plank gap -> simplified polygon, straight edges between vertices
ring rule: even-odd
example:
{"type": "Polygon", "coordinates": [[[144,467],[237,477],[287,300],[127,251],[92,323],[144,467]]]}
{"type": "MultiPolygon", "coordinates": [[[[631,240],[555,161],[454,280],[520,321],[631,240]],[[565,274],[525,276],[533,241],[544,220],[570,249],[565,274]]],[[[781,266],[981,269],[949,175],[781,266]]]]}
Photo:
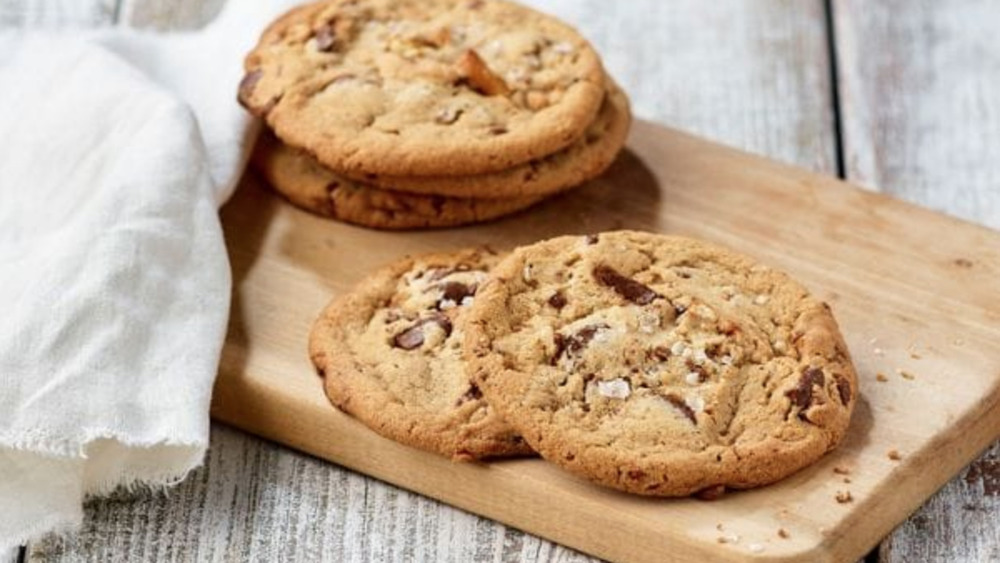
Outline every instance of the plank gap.
{"type": "Polygon", "coordinates": [[[112,14],[112,24],[116,25],[120,24],[121,20],[122,7],[125,0],[115,0],[113,9],[112,14]]]}
{"type": "Polygon", "coordinates": [[[835,157],[836,173],[838,178],[846,180],[846,169],[844,151],[841,105],[841,98],[838,78],[839,74],[833,0],[824,0],[824,12],[829,68],[829,81],[831,89],[831,96],[835,157]]]}

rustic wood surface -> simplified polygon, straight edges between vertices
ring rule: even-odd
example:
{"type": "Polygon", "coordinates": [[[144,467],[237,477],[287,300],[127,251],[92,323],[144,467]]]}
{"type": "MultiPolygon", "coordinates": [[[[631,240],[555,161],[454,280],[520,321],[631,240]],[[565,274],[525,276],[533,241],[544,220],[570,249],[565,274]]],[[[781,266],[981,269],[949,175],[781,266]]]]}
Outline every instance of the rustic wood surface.
{"type": "MultiPolygon", "coordinates": [[[[443,559],[569,560],[586,558],[536,539],[217,425],[206,466],[168,494],[141,494],[88,503],[86,531],[70,543],[51,539],[31,547],[33,560],[98,560],[94,550],[120,557],[149,545],[171,544],[177,558],[226,559],[248,542],[271,549],[324,540],[343,560],[402,559],[432,544],[443,559]],[[288,514],[314,514],[318,505],[355,534],[339,545],[331,534],[311,534],[309,523],[288,514]],[[162,531],[186,519],[200,520],[209,528],[204,535],[168,536],[162,531]],[[349,477],[356,480],[351,495],[314,485],[349,477]],[[354,499],[340,512],[330,509],[335,499],[354,499]],[[211,505],[220,498],[229,500],[225,511],[211,505]]],[[[654,0],[616,3],[560,0],[540,4],[581,26],[603,52],[609,67],[631,92],[638,114],[818,171],[835,173],[838,147],[823,2],[737,1],[706,3],[689,0],[662,6],[654,0]]],[[[1000,71],[997,67],[997,36],[987,27],[1000,18],[1000,6],[988,0],[965,0],[873,3],[833,0],[844,155],[852,180],[883,187],[893,194],[999,227],[998,144],[996,119],[1000,111],[1000,71]]],[[[982,560],[1000,549],[995,469],[996,450],[962,478],[955,479],[883,545],[883,560],[982,560]]],[[[0,26],[104,25],[116,20],[163,29],[197,26],[197,18],[215,13],[220,0],[201,10],[197,0],[0,0],[0,26]]],[[[282,553],[284,558],[307,558],[302,554],[282,553]]]]}
{"type": "MultiPolygon", "coordinates": [[[[834,10],[846,171],[850,180],[878,187],[890,194],[1000,229],[1000,100],[1000,38],[994,22],[1000,21],[1000,5],[989,0],[953,1],[888,1],[836,0],[834,10]]],[[[996,445],[943,489],[881,545],[880,560],[889,563],[920,561],[1000,561],[1000,444],[996,445]]]]}
{"type": "Polygon", "coordinates": [[[584,551],[618,561],[743,561],[747,559],[834,561],[861,557],[994,440],[1000,424],[1000,342],[1000,234],[890,198],[871,194],[824,175],[809,173],[642,121],[634,123],[626,154],[607,173],[584,188],[516,218],[463,229],[409,234],[405,237],[333,223],[289,206],[250,175],[221,213],[234,275],[234,302],[211,415],[250,432],[584,551]],[[506,248],[563,234],[596,232],[621,227],[672,232],[712,240],[757,257],[792,274],[832,304],[858,370],[862,396],[843,444],[815,465],[777,484],[706,503],[693,498],[656,502],[595,488],[536,458],[487,464],[460,464],[386,440],[328,404],[313,368],[302,349],[317,311],[375,267],[407,254],[486,243],[506,248]],[[854,501],[840,505],[834,497],[849,491],[854,501]],[[849,472],[849,479],[835,473],[837,466],[849,472]],[[877,373],[890,374],[888,381],[878,382],[877,373]]]}

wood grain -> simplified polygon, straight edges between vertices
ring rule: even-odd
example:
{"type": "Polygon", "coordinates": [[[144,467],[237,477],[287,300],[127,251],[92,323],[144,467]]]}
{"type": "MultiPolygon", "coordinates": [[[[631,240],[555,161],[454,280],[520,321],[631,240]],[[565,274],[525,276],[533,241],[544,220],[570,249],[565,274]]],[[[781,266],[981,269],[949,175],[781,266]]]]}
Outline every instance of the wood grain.
{"type": "Polygon", "coordinates": [[[415,561],[553,561],[575,563],[590,560],[574,552],[443,505],[431,499],[407,493],[371,479],[217,424],[213,427],[210,451],[204,466],[191,474],[184,482],[164,492],[118,493],[109,498],[87,503],[84,531],[68,538],[51,537],[32,546],[29,561],[117,561],[126,557],[136,561],[415,561]]]}
{"type": "Polygon", "coordinates": [[[181,30],[198,28],[209,22],[224,6],[226,0],[172,0],[168,1],[138,0],[122,0],[122,4],[119,22],[130,27],[154,29],[163,31],[170,30],[181,30]]]}
{"type": "MultiPolygon", "coordinates": [[[[910,200],[1000,229],[1000,51],[1000,38],[993,23],[1000,20],[1000,5],[989,1],[913,2],[897,0],[873,3],[854,0],[836,0],[834,8],[842,101],[841,115],[844,131],[844,146],[849,178],[910,200]]],[[[882,544],[880,559],[885,562],[930,561],[1000,561],[1000,497],[995,485],[1000,479],[1000,443],[942,490],[882,544]]]]}
{"type": "Polygon", "coordinates": [[[466,229],[396,235],[332,223],[297,210],[253,182],[246,182],[222,214],[236,286],[228,336],[213,400],[213,416],[263,436],[593,554],[619,561],[758,560],[840,561],[862,555],[1000,434],[1000,299],[1000,288],[992,281],[1000,271],[1000,234],[798,169],[787,167],[652,125],[637,122],[626,152],[606,175],[585,188],[512,219],[466,229]],[[411,253],[488,243],[500,249],[565,233],[598,232],[618,227],[685,234],[725,244],[792,273],[832,304],[859,371],[862,399],[844,445],[812,467],[770,487],[727,496],[711,504],[692,499],[658,501],[610,492],[583,482],[538,459],[486,464],[459,464],[385,440],[329,405],[302,347],[317,310],[376,265],[411,253]],[[842,506],[834,498],[840,490],[851,491],[854,501],[842,506]],[[850,484],[832,470],[839,466],[850,470],[850,484]],[[785,540],[776,535],[782,526],[792,534],[785,540]],[[891,374],[889,382],[877,382],[877,373],[891,374]],[[743,540],[719,543],[728,534],[743,540]]]}
{"type": "Polygon", "coordinates": [[[97,27],[99,26],[112,25],[119,0],[0,0],[0,27],[34,28],[39,27],[97,27]]]}
{"type": "Polygon", "coordinates": [[[859,0],[836,0],[834,9],[842,98],[843,141],[849,179],[918,203],[1000,229],[1000,102],[1000,36],[997,32],[1000,4],[991,0],[937,1],[892,0],[872,3],[859,0]]]}

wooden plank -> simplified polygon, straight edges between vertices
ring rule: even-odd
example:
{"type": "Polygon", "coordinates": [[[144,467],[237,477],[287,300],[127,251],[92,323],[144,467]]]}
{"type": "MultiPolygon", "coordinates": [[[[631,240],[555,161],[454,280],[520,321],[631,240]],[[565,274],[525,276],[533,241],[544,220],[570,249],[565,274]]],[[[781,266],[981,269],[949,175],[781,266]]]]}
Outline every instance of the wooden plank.
{"type": "Polygon", "coordinates": [[[193,29],[201,27],[211,21],[219,12],[225,4],[225,0],[122,0],[120,22],[131,27],[165,30],[193,29]]]}
{"type": "Polygon", "coordinates": [[[95,27],[113,24],[118,0],[0,0],[0,27],[34,28],[41,27],[95,27]]]}
{"type": "Polygon", "coordinates": [[[472,561],[558,561],[569,563],[588,561],[586,557],[515,530],[508,529],[418,495],[414,495],[316,459],[258,439],[216,424],[212,432],[212,446],[204,467],[193,472],[184,482],[164,492],[141,491],[114,494],[108,499],[87,502],[83,532],[66,538],[52,536],[32,546],[29,561],[114,561],[126,558],[138,561],[427,561],[457,562],[472,561]]]}
{"type": "MultiPolygon", "coordinates": [[[[837,0],[834,6],[836,38],[843,105],[841,115],[848,175],[851,179],[907,199],[1000,229],[1000,77],[1000,38],[993,23],[1000,20],[1000,5],[990,1],[891,1],[871,3],[854,0],[837,0]]],[[[1000,559],[1000,502],[997,489],[998,443],[891,535],[881,548],[881,561],[983,561],[1000,559]]]]}
{"type": "Polygon", "coordinates": [[[921,1],[891,0],[873,3],[860,0],[835,0],[835,14],[842,97],[843,141],[849,179],[924,205],[995,228],[1000,228],[1000,101],[1000,36],[995,29],[1000,17],[1000,5],[991,0],[921,1]]]}
{"type": "Polygon", "coordinates": [[[600,49],[606,67],[630,95],[637,116],[681,129],[743,149],[820,172],[835,172],[835,141],[823,1],[790,2],[765,0],[730,0],[707,2],[697,0],[608,2],[604,0],[537,0],[529,3],[572,22],[600,49]]]}
{"type": "MultiPolygon", "coordinates": [[[[821,1],[788,3],[780,0],[729,0],[711,3],[686,0],[665,6],[655,0],[612,3],[589,0],[533,3],[577,23],[602,51],[613,74],[629,89],[639,114],[673,124],[761,153],[822,171],[834,170],[834,150],[821,1]]],[[[408,554],[433,548],[436,558],[453,560],[501,545],[497,558],[504,560],[585,560],[583,556],[492,522],[473,517],[365,477],[365,493],[355,496],[345,513],[367,515],[351,524],[353,531],[376,531],[363,541],[339,543],[323,535],[324,549],[347,560],[406,559],[408,554]],[[395,514],[396,528],[388,528],[376,515],[395,514]],[[358,499],[374,499],[375,504],[360,509],[358,499]]],[[[155,542],[157,525],[141,525],[143,510],[154,511],[157,523],[163,518],[184,518],[191,510],[199,510],[205,500],[195,495],[179,495],[182,506],[167,510],[157,498],[133,507],[123,498],[88,505],[88,526],[82,537],[116,546],[117,550],[99,553],[129,553],[145,542],[155,542]]],[[[277,479],[276,490],[294,489],[296,480],[309,484],[350,474],[325,462],[300,463],[294,476],[279,469],[288,454],[262,455],[267,443],[217,430],[213,435],[213,447],[238,448],[240,457],[262,460],[240,478],[249,481],[277,479]]],[[[218,514],[234,543],[250,536],[269,546],[293,546],[309,531],[301,521],[286,518],[280,513],[259,514],[269,506],[255,505],[258,516],[218,514]],[[273,529],[253,528],[258,519],[271,522],[273,529]]],[[[193,2],[126,0],[121,19],[134,25],[164,29],[173,26],[196,27],[204,23],[201,15],[186,21],[193,2]]],[[[325,496],[322,490],[305,489],[289,498],[291,504],[312,512],[325,496]]],[[[226,540],[214,539],[208,548],[195,540],[179,544],[181,559],[211,549],[223,554],[226,540]]],[[[208,471],[200,477],[221,488],[230,474],[213,470],[211,458],[208,471]]],[[[69,547],[47,553],[69,559],[89,559],[86,551],[69,547]]]]}
{"type": "Polygon", "coordinates": [[[433,497],[602,557],[627,561],[781,559],[838,561],[862,555],[1000,434],[1000,290],[994,279],[1000,271],[1000,233],[854,188],[830,178],[779,165],[662,128],[638,122],[626,155],[603,177],[582,190],[507,221],[455,231],[398,234],[378,232],[332,223],[296,210],[261,187],[246,183],[222,213],[237,290],[212,415],[245,429],[433,497]],[[540,460],[518,460],[484,465],[458,464],[387,441],[330,406],[302,349],[317,309],[376,265],[405,254],[486,243],[503,248],[565,233],[593,232],[622,227],[688,234],[726,244],[792,273],[833,305],[860,373],[862,400],[844,445],[814,466],[772,487],[730,495],[711,504],[695,500],[656,501],[608,492],[577,479],[540,460]],[[834,496],[849,489],[855,501],[841,506],[834,496]],[[850,484],[832,470],[837,465],[850,469],[850,484]],[[742,542],[718,543],[724,532],[742,537],[742,542]],[[778,538],[778,528],[788,529],[791,538],[778,538]]]}

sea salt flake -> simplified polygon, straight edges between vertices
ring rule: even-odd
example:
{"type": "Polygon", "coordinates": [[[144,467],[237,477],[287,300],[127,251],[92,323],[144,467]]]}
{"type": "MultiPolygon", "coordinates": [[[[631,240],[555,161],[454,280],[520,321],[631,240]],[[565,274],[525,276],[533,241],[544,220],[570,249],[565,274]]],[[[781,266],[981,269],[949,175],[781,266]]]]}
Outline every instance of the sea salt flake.
{"type": "Polygon", "coordinates": [[[617,399],[625,399],[630,396],[631,390],[629,382],[620,378],[606,381],[598,381],[597,386],[598,392],[605,397],[617,399]]]}

